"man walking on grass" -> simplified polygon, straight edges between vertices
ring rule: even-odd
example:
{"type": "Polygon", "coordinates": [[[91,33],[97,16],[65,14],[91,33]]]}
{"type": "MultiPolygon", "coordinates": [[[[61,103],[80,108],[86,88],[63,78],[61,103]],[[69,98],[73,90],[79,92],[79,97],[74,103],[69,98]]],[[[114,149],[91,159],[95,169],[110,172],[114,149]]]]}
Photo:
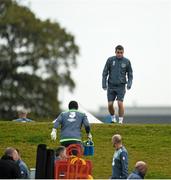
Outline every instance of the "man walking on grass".
{"type": "Polygon", "coordinates": [[[123,145],[122,143],[122,139],[121,135],[117,134],[115,134],[112,138],[112,142],[113,146],[115,149],[114,156],[113,154],[112,167],[112,178],[110,179],[126,179],[128,175],[128,153],[126,149],[123,145]]]}
{"type": "Polygon", "coordinates": [[[118,106],[119,123],[122,124],[123,122],[124,113],[124,109],[123,102],[126,90],[125,91],[125,86],[127,83],[127,90],[131,89],[133,77],[133,73],[130,61],[126,58],[123,56],[124,52],[124,50],[123,46],[119,45],[117,47],[116,45],[115,52],[116,56],[109,57],[105,65],[102,76],[102,88],[105,90],[107,90],[108,106],[108,110],[111,116],[111,122],[113,123],[117,122],[114,108],[114,101],[117,100],[118,106]]]}

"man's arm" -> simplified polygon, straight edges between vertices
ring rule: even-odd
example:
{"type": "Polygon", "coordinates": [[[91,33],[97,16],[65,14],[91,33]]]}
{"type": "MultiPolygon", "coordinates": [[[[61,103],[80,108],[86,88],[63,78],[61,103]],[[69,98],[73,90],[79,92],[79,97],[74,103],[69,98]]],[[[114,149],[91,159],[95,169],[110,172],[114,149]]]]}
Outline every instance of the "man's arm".
{"type": "Polygon", "coordinates": [[[62,121],[62,113],[53,121],[55,121],[54,126],[54,127],[56,130],[61,123],[62,121]]]}
{"type": "Polygon", "coordinates": [[[62,117],[62,112],[54,121],[54,123],[55,121],[54,126],[51,132],[51,138],[52,140],[56,140],[56,136],[57,130],[56,130],[58,127],[60,123],[61,125],[62,117]]]}
{"type": "Polygon", "coordinates": [[[92,136],[90,132],[90,125],[86,115],[85,113],[83,117],[83,122],[87,136],[89,139],[92,139],[92,136]]]}
{"type": "Polygon", "coordinates": [[[122,172],[121,178],[124,179],[126,179],[128,176],[128,155],[124,150],[122,153],[121,151],[120,158],[121,162],[122,172]]]}
{"type": "Polygon", "coordinates": [[[109,66],[108,68],[109,64],[109,59],[108,59],[103,70],[102,77],[102,87],[103,89],[107,89],[107,79],[109,72],[109,66]]]}
{"type": "Polygon", "coordinates": [[[127,70],[127,74],[128,80],[127,85],[127,89],[130,89],[132,85],[133,76],[133,72],[130,60],[128,63],[127,70]]]}
{"type": "Polygon", "coordinates": [[[29,179],[30,177],[30,173],[26,164],[24,161],[20,160],[19,166],[20,166],[21,175],[23,179],[29,179]]]}

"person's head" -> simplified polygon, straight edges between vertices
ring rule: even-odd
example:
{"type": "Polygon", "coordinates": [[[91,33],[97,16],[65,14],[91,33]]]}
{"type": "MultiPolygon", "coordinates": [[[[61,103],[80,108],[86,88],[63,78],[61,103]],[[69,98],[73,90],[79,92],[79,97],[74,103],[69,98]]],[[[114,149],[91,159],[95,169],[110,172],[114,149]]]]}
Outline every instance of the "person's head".
{"type": "Polygon", "coordinates": [[[5,155],[10,157],[15,161],[19,160],[19,156],[18,153],[15,148],[9,147],[5,150],[5,154],[4,152],[5,155]]]}
{"type": "Polygon", "coordinates": [[[122,145],[122,139],[121,135],[117,134],[115,134],[114,136],[113,134],[112,141],[113,147],[116,149],[120,148],[122,145]]]}
{"type": "Polygon", "coordinates": [[[75,101],[70,101],[68,107],[69,109],[73,109],[77,110],[78,108],[78,103],[75,101]]]}
{"type": "Polygon", "coordinates": [[[136,161],[135,168],[141,175],[145,176],[145,175],[147,171],[147,164],[143,161],[138,161],[137,163],[136,161]]]}
{"type": "Polygon", "coordinates": [[[119,45],[115,47],[115,51],[116,57],[120,59],[121,58],[123,57],[124,51],[124,47],[120,45],[119,45]]]}
{"type": "Polygon", "coordinates": [[[21,118],[26,118],[27,116],[27,111],[25,110],[22,110],[18,111],[18,117],[21,118]]]}
{"type": "Polygon", "coordinates": [[[61,146],[57,148],[55,152],[56,157],[57,157],[62,160],[62,159],[66,159],[67,157],[66,152],[66,148],[63,146],[61,146]]]}

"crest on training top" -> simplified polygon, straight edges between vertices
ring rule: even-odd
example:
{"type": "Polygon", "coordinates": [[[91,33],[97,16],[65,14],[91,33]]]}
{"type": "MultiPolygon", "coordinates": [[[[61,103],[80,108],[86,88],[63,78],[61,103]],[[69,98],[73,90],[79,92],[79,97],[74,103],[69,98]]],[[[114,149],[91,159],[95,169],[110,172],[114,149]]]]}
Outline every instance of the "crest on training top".
{"type": "Polygon", "coordinates": [[[125,68],[126,66],[125,62],[124,64],[123,62],[121,65],[122,68],[125,68]]]}

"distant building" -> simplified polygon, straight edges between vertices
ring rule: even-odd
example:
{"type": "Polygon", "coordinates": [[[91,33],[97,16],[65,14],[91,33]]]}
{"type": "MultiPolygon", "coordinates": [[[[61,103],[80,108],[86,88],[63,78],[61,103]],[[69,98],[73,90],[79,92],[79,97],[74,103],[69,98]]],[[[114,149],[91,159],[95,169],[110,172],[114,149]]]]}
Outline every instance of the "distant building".
{"type": "MultiPolygon", "coordinates": [[[[125,123],[158,123],[171,123],[171,106],[164,107],[154,106],[147,106],[143,107],[125,107],[125,123]]],[[[94,114],[96,117],[104,122],[105,122],[108,117],[109,119],[109,114],[107,108],[108,107],[100,107],[98,112],[94,113],[94,114]]],[[[116,111],[117,113],[117,108],[116,111]]]]}

